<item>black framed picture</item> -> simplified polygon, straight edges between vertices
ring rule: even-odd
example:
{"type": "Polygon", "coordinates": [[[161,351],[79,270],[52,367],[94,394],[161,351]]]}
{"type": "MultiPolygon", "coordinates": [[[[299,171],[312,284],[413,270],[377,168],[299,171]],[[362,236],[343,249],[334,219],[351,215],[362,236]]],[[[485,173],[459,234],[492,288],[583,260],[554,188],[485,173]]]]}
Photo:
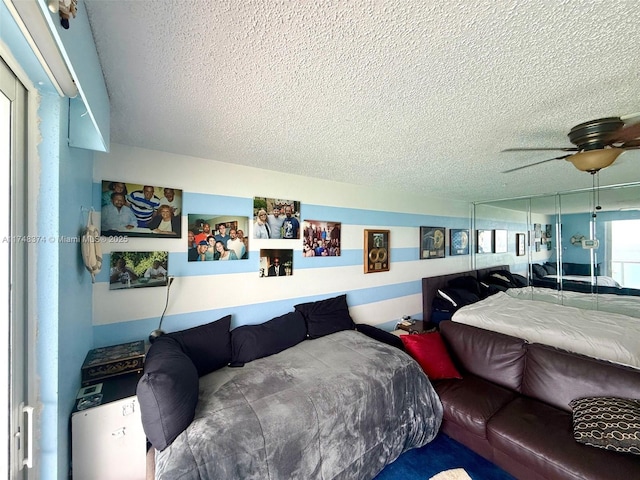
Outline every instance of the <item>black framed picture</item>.
{"type": "Polygon", "coordinates": [[[457,255],[469,255],[469,229],[450,229],[450,255],[454,256],[457,255]]]}
{"type": "Polygon", "coordinates": [[[477,253],[493,253],[493,230],[488,230],[478,229],[477,232],[477,253]]]}
{"type": "Polygon", "coordinates": [[[506,253],[508,250],[507,240],[508,238],[508,230],[494,230],[494,253],[506,253]]]}
{"type": "Polygon", "coordinates": [[[525,234],[523,233],[517,233],[516,236],[516,255],[519,256],[524,256],[526,252],[526,245],[525,234]]]}
{"type": "Polygon", "coordinates": [[[432,227],[420,226],[420,259],[445,258],[445,227],[432,227]]]}

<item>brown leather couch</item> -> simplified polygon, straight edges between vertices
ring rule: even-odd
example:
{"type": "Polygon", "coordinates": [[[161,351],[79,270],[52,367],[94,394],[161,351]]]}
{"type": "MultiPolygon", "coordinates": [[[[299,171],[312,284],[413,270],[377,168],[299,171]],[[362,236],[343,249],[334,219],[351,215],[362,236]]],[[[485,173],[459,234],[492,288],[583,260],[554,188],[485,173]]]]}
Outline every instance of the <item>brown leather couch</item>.
{"type": "Polygon", "coordinates": [[[552,480],[556,479],[597,480],[603,479],[620,480],[640,479],[640,456],[628,453],[620,453],[577,443],[573,436],[571,409],[568,404],[572,399],[593,396],[610,396],[640,399],[640,370],[622,366],[539,344],[529,344],[521,339],[450,321],[442,321],[439,327],[452,357],[462,374],[463,380],[442,380],[433,382],[444,407],[443,431],[521,480],[552,480]]]}

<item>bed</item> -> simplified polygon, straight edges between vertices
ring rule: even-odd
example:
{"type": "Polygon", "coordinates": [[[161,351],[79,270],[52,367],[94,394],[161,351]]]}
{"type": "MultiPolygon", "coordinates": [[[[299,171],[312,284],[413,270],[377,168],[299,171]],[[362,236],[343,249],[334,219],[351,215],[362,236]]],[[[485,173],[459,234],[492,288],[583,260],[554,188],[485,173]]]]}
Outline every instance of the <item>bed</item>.
{"type": "Polygon", "coordinates": [[[522,338],[532,343],[541,343],[597,358],[635,367],[640,369],[640,319],[625,315],[579,308],[534,300],[523,300],[511,297],[505,292],[499,292],[478,302],[462,307],[453,314],[452,320],[458,322],[522,338]]]}
{"type": "Polygon", "coordinates": [[[587,293],[592,291],[600,293],[619,293],[622,288],[620,284],[613,278],[609,276],[600,275],[600,265],[595,265],[593,269],[594,275],[591,275],[591,266],[587,264],[565,263],[562,264],[562,271],[558,272],[556,263],[547,262],[543,264],[531,264],[531,273],[532,285],[537,286],[557,289],[560,285],[565,290],[578,291],[587,293]]]}
{"type": "MultiPolygon", "coordinates": [[[[424,445],[436,437],[442,418],[442,407],[433,387],[417,362],[398,348],[376,340],[355,330],[351,319],[345,320],[337,330],[325,326],[333,317],[316,316],[316,323],[300,316],[304,308],[261,324],[236,328],[231,332],[230,365],[221,366],[219,361],[215,369],[196,378],[195,402],[190,399],[177,399],[162,412],[153,412],[154,404],[160,397],[145,391],[157,367],[155,348],[158,342],[186,350],[195,361],[197,374],[202,373],[195,348],[166,335],[151,346],[138,392],[145,431],[155,447],[155,478],[159,480],[190,479],[273,479],[288,478],[321,479],[371,479],[406,450],[424,445]],[[176,406],[194,402],[193,410],[171,436],[161,435],[161,429],[153,430],[176,406]]],[[[188,374],[181,373],[174,381],[183,383],[188,374]]],[[[184,391],[182,387],[170,386],[169,393],[184,391]]],[[[211,339],[215,339],[224,330],[224,326],[211,339]]],[[[203,339],[201,332],[193,338],[203,339]]]]}
{"type": "Polygon", "coordinates": [[[513,276],[504,265],[481,271],[471,271],[423,279],[423,305],[425,319],[435,317],[434,304],[445,294],[455,299],[456,289],[450,285],[459,285],[461,278],[481,279],[483,283],[498,279],[495,290],[481,299],[460,303],[451,311],[450,318],[454,321],[523,338],[530,342],[542,343],[593,357],[640,368],[640,320],[636,317],[640,299],[632,296],[600,294],[596,295],[534,287],[515,288],[508,279],[513,276]],[[574,306],[556,304],[559,298],[565,299],[574,306]],[[590,302],[596,302],[600,310],[595,310],[590,302]],[[499,284],[502,278],[506,280],[504,284],[499,284]],[[626,315],[635,311],[636,316],[626,315]],[[615,313],[604,311],[610,309],[615,313]]]}
{"type": "Polygon", "coordinates": [[[577,292],[566,290],[556,290],[543,287],[530,286],[532,287],[510,288],[505,292],[511,297],[526,300],[537,300],[557,304],[585,309],[614,313],[640,318],[640,296],[631,295],[609,294],[596,294],[577,292]]]}

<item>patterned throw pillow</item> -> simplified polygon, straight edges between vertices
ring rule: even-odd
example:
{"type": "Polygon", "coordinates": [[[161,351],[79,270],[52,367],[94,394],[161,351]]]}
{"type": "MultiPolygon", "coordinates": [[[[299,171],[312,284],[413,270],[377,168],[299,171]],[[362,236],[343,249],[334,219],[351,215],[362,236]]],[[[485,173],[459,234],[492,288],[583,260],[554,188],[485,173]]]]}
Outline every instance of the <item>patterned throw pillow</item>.
{"type": "Polygon", "coordinates": [[[569,404],[573,411],[573,425],[574,437],[577,442],[596,447],[615,451],[640,455],[640,400],[609,397],[587,397],[572,400],[569,404]]]}

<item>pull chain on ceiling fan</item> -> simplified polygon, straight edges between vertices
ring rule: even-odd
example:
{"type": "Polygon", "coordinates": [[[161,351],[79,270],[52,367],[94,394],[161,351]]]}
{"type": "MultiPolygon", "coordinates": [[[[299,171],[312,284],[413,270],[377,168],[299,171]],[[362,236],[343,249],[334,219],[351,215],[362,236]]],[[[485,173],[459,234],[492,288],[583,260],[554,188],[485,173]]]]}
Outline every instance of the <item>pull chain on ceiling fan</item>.
{"type": "Polygon", "coordinates": [[[578,125],[572,128],[568,135],[570,141],[576,147],[546,148],[509,148],[501,152],[524,151],[552,151],[575,152],[507,170],[502,173],[508,173],[552,161],[564,159],[571,162],[578,170],[594,173],[611,165],[624,151],[632,149],[640,149],[640,113],[621,117],[610,117],[589,121],[578,125]]]}

